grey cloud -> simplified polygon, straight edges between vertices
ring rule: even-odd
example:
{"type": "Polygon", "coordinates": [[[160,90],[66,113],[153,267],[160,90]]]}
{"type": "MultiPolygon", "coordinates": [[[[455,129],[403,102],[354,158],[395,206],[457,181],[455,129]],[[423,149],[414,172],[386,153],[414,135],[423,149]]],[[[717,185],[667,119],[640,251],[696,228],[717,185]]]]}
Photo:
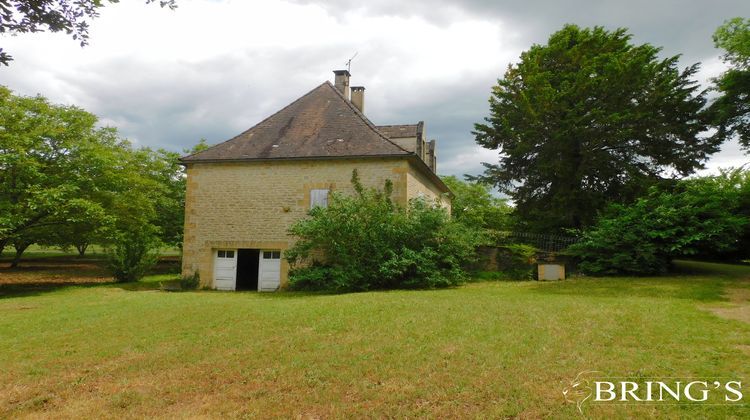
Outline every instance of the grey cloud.
{"type": "MultiPolygon", "coordinates": [[[[750,2],[745,0],[699,1],[686,2],[677,0],[659,1],[648,0],[622,1],[517,1],[448,0],[418,1],[383,0],[364,3],[343,1],[323,1],[297,0],[301,3],[317,3],[334,15],[344,19],[348,12],[357,11],[369,15],[418,16],[439,25],[447,24],[461,15],[498,23],[505,32],[518,34],[513,46],[519,50],[524,50],[534,43],[545,43],[549,35],[568,23],[589,26],[599,25],[612,29],[620,27],[628,27],[635,43],[649,43],[663,48],[662,56],[681,55],[682,66],[719,56],[721,52],[715,49],[711,37],[713,32],[724,20],[736,16],[750,16],[750,2]]],[[[375,119],[410,121],[425,119],[428,126],[428,135],[438,138],[442,167],[456,168],[452,159],[460,153],[470,153],[475,144],[470,133],[474,123],[481,121],[488,112],[487,100],[491,85],[506,69],[498,68],[495,74],[478,75],[474,80],[464,80],[459,84],[451,86],[431,86],[425,96],[424,89],[411,89],[407,86],[391,87],[381,86],[388,91],[381,98],[388,108],[383,110],[376,106],[372,111],[375,119]],[[401,106],[404,91],[423,96],[419,102],[408,107],[401,106]]],[[[710,161],[710,166],[727,166],[742,159],[736,144],[730,142],[710,161]]],[[[480,173],[482,168],[478,157],[475,163],[464,165],[447,174],[480,173]]],[[[367,63],[366,68],[376,74],[377,65],[367,63]]],[[[419,79],[413,75],[407,79],[416,84],[419,79]]],[[[361,53],[358,60],[367,60],[361,53]]],[[[390,75],[390,80],[396,80],[396,75],[390,75]]]]}
{"type": "Polygon", "coordinates": [[[714,49],[711,37],[713,31],[726,19],[737,16],[750,16],[750,3],[746,0],[687,1],[675,0],[599,0],[577,0],[561,1],[555,0],[503,1],[481,0],[418,0],[405,2],[400,0],[385,0],[362,3],[343,0],[296,0],[301,3],[315,3],[327,9],[330,13],[340,16],[352,10],[362,10],[369,14],[400,16],[419,16],[440,24],[448,23],[458,15],[463,14],[504,24],[508,30],[519,33],[518,43],[525,47],[534,43],[544,43],[550,34],[568,23],[589,26],[599,25],[612,29],[620,27],[629,28],[635,42],[651,44],[664,47],[664,55],[684,54],[684,63],[693,63],[720,53],[714,49]]]}
{"type": "MultiPolygon", "coordinates": [[[[74,104],[98,115],[103,123],[116,126],[122,135],[142,145],[179,151],[192,146],[202,137],[213,143],[223,141],[245,130],[328,78],[330,70],[325,63],[333,61],[338,50],[324,47],[311,51],[298,49],[246,51],[194,63],[182,62],[149,62],[135,57],[122,57],[71,71],[47,76],[46,85],[32,82],[21,73],[16,73],[7,84],[19,93],[29,95],[40,93],[50,98],[53,102],[74,104]],[[64,85],[66,93],[56,92],[53,86],[64,85]]],[[[19,59],[19,67],[23,69],[24,63],[19,59]]]]}
{"type": "MultiPolygon", "coordinates": [[[[73,103],[95,113],[120,129],[122,134],[148,146],[179,150],[190,147],[204,136],[211,143],[223,141],[248,128],[332,76],[331,69],[343,67],[346,58],[359,51],[352,68],[353,84],[367,86],[366,114],[377,124],[406,123],[425,120],[429,138],[437,138],[441,172],[447,174],[480,173],[480,156],[470,162],[457,156],[474,153],[473,126],[487,115],[490,88],[504,71],[506,62],[495,69],[472,72],[452,81],[432,81],[417,74],[402,73],[399,61],[407,52],[399,51],[400,46],[374,42],[360,45],[342,35],[336,44],[303,48],[291,45],[285,48],[247,50],[196,62],[180,61],[164,62],[135,57],[122,57],[66,72],[57,72],[41,58],[20,56],[1,81],[22,94],[41,93],[56,102],[73,103]]],[[[360,6],[334,1],[319,2],[333,14],[346,19],[346,13],[358,8],[368,15],[420,16],[440,26],[467,16],[498,23],[504,32],[519,34],[507,48],[523,51],[533,43],[544,43],[550,34],[568,22],[586,26],[629,27],[636,42],[647,42],[664,47],[664,55],[684,54],[684,65],[719,55],[713,47],[710,35],[724,19],[739,15],[750,16],[750,2],[734,0],[709,2],[655,1],[547,1],[525,2],[461,1],[372,1],[360,6]]],[[[732,162],[737,160],[738,148],[730,144],[712,162],[732,162]]]]}
{"type": "MultiPolygon", "coordinates": [[[[488,112],[489,106],[487,102],[491,85],[494,80],[492,76],[482,77],[478,75],[472,78],[463,79],[459,84],[434,85],[417,106],[407,106],[400,104],[399,97],[386,95],[386,100],[367,115],[378,123],[412,123],[424,119],[427,137],[437,139],[439,161],[439,168],[454,168],[448,171],[440,170],[443,174],[461,176],[465,173],[478,174],[482,169],[479,157],[471,166],[456,168],[450,162],[461,154],[471,153],[475,143],[471,133],[474,123],[480,122],[488,112]]],[[[421,94],[421,89],[407,90],[406,91],[421,94]]],[[[403,92],[401,89],[394,92],[403,92]]]]}

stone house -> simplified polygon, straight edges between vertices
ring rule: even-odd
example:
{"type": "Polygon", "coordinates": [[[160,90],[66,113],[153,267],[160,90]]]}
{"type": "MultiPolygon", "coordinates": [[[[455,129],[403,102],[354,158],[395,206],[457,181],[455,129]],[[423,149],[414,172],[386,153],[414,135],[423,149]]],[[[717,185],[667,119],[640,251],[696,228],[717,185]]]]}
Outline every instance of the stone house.
{"type": "Polygon", "coordinates": [[[349,71],[335,71],[335,86],[327,81],[241,134],[201,152],[180,158],[186,168],[187,180],[182,271],[185,276],[198,271],[203,286],[224,290],[248,290],[273,291],[286,284],[289,267],[283,256],[295,239],[287,234],[288,227],[297,220],[304,217],[313,206],[326,206],[330,191],[354,192],[350,182],[352,171],[356,168],[363,184],[369,187],[382,187],[387,178],[393,182],[393,200],[404,206],[413,197],[439,198],[450,207],[449,190],[436,174],[435,140],[426,141],[424,124],[375,126],[364,114],[364,87],[349,87],[349,71]]]}

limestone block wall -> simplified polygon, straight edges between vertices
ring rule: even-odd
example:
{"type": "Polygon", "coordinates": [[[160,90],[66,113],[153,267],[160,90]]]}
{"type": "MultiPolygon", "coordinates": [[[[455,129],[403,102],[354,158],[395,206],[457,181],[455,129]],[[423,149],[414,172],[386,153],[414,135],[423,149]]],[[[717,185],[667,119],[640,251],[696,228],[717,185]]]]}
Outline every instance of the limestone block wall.
{"type": "Polygon", "coordinates": [[[417,167],[415,163],[409,163],[406,179],[407,189],[407,200],[422,196],[429,200],[440,199],[441,204],[450,211],[451,207],[451,203],[450,198],[446,196],[434,182],[421,171],[417,167]]]}
{"type": "Polygon", "coordinates": [[[393,200],[405,206],[408,196],[416,195],[418,179],[406,159],[374,158],[350,160],[307,160],[264,162],[211,163],[194,163],[186,165],[187,181],[182,273],[186,275],[199,271],[202,285],[211,287],[213,283],[213,251],[220,248],[253,248],[282,250],[281,273],[282,286],[287,282],[289,266],[283,258],[283,251],[293,244],[293,238],[287,235],[287,228],[295,221],[306,216],[309,209],[311,189],[323,188],[353,194],[350,181],[353,169],[357,169],[364,186],[381,188],[387,178],[394,184],[393,200]]]}

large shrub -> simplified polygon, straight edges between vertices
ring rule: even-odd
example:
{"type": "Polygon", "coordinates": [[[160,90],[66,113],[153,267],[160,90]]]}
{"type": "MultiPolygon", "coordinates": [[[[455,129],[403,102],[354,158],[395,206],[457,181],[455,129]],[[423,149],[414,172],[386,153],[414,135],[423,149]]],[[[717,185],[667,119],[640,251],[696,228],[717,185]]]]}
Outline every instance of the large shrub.
{"type": "Polygon", "coordinates": [[[736,170],[726,172],[719,178],[724,185],[728,188],[736,189],[738,195],[739,201],[734,214],[748,221],[745,225],[743,233],[739,236],[738,241],[733,247],[715,247],[710,244],[702,244],[695,257],[708,260],[733,261],[738,261],[750,259],[750,170],[736,170]]]}
{"type": "Polygon", "coordinates": [[[154,266],[158,260],[158,250],[160,243],[157,235],[158,230],[150,225],[139,225],[130,227],[126,230],[117,233],[113,246],[107,252],[108,267],[117,282],[131,282],[140,280],[150,268],[154,266]]]}
{"type": "Polygon", "coordinates": [[[431,288],[452,286],[461,283],[466,276],[462,266],[473,258],[477,235],[463,225],[452,220],[444,208],[423,199],[412,200],[406,210],[391,201],[392,185],[387,181],[384,190],[364,189],[354,171],[352,179],[356,194],[349,196],[339,193],[333,193],[327,208],[313,208],[309,217],[298,222],[289,229],[290,234],[300,239],[284,254],[294,268],[290,274],[290,286],[295,289],[342,291],[359,291],[398,288],[431,288]]]}
{"type": "Polygon", "coordinates": [[[651,189],[647,195],[629,206],[614,205],[600,218],[595,226],[584,233],[581,241],[569,248],[569,253],[578,259],[580,271],[597,275],[626,274],[644,275],[662,273],[668,270],[672,258],[702,254],[708,249],[719,252],[735,249],[748,223],[748,217],[741,212],[742,194],[741,172],[733,171],[717,176],[682,181],[669,190],[651,189]]]}

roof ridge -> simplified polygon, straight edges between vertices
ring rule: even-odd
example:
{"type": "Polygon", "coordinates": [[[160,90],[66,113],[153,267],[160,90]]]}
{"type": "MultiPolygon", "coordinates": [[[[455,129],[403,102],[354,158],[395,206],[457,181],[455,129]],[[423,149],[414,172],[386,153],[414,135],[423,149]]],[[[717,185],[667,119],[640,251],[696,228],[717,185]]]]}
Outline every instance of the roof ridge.
{"type": "Polygon", "coordinates": [[[413,124],[384,124],[376,126],[378,127],[391,127],[408,126],[418,126],[419,124],[420,123],[415,123],[413,124]]]}
{"type": "MultiPolygon", "coordinates": [[[[245,134],[254,129],[278,114],[290,107],[304,98],[308,96],[321,87],[327,84],[332,87],[329,81],[325,81],[298,98],[254,125],[246,130],[231,138],[220,143],[218,143],[204,150],[184,156],[180,157],[180,160],[190,158],[212,149],[229,142],[245,134]]],[[[338,92],[336,88],[333,89],[338,92]]]]}
{"type": "Polygon", "coordinates": [[[411,154],[413,153],[405,149],[389,139],[389,138],[379,131],[375,125],[355,106],[350,101],[346,99],[340,91],[327,80],[323,83],[328,85],[346,104],[350,109],[354,111],[357,116],[364,121],[367,126],[383,139],[390,144],[407,153],[411,154]]]}

